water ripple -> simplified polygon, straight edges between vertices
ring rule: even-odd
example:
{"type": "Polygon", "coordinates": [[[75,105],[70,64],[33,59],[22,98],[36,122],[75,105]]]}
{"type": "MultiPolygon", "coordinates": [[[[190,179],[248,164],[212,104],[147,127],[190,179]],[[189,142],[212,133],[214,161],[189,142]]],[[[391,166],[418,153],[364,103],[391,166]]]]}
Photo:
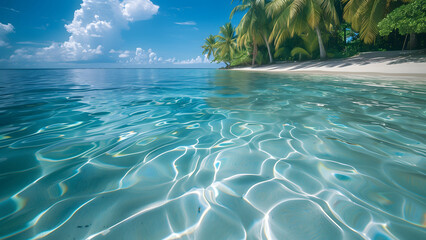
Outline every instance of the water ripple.
{"type": "Polygon", "coordinates": [[[2,71],[0,78],[4,93],[0,100],[0,184],[0,239],[138,239],[142,237],[151,239],[423,239],[426,233],[426,156],[425,127],[426,85],[422,82],[395,79],[353,78],[298,75],[273,75],[206,70],[73,70],[2,71]]]}

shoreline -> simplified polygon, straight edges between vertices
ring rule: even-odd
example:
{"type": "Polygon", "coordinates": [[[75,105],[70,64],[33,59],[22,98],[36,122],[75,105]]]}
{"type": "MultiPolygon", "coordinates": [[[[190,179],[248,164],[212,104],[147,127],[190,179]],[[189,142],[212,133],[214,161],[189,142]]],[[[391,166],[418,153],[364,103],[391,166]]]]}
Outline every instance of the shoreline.
{"type": "Polygon", "coordinates": [[[340,59],[318,60],[313,60],[297,62],[280,62],[272,64],[253,67],[238,67],[227,69],[234,71],[269,72],[270,73],[301,73],[308,74],[312,73],[319,74],[336,74],[377,75],[407,76],[418,77],[424,77],[426,80],[426,50],[416,50],[412,51],[397,51],[375,52],[364,52],[352,57],[340,59]]]}

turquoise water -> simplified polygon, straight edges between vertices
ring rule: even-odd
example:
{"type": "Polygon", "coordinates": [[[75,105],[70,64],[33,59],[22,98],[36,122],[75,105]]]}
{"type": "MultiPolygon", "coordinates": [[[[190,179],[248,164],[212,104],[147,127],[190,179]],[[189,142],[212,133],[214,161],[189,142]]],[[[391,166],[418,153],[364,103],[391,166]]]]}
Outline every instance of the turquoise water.
{"type": "Polygon", "coordinates": [[[0,239],[293,239],[425,239],[426,233],[426,82],[400,77],[358,77],[260,74],[201,69],[161,70],[109,69],[63,70],[0,70],[0,239]]]}

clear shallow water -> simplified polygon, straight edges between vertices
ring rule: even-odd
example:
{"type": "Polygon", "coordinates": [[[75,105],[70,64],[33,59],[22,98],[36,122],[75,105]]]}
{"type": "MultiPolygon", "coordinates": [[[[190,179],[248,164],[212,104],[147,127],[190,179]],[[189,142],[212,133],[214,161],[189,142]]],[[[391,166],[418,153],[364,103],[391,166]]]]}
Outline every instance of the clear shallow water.
{"type": "Polygon", "coordinates": [[[378,78],[293,75],[273,75],[210,70],[1,70],[0,78],[0,239],[195,239],[423,239],[426,235],[426,107],[426,83],[398,79],[382,81],[378,78]]]}

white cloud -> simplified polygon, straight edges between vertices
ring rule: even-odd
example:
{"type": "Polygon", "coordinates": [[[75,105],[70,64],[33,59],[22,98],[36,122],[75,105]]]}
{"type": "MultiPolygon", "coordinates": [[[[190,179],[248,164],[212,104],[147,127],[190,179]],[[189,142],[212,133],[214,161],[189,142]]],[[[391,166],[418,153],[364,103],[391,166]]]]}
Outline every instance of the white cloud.
{"type": "Polygon", "coordinates": [[[183,60],[177,60],[175,57],[166,59],[165,60],[161,57],[158,57],[157,53],[156,53],[151,49],[145,50],[137,47],[135,51],[121,50],[116,50],[112,49],[108,52],[115,57],[112,58],[119,58],[119,63],[126,64],[134,65],[147,64],[174,64],[179,65],[202,64],[209,64],[210,60],[207,58],[207,54],[203,56],[198,56],[194,58],[183,60]]]}
{"type": "Polygon", "coordinates": [[[186,60],[179,61],[174,64],[191,64],[202,63],[202,58],[200,56],[196,56],[198,57],[186,60]]]}
{"type": "Polygon", "coordinates": [[[129,60],[130,63],[139,64],[150,63],[148,64],[156,63],[158,62],[158,58],[156,53],[151,50],[153,49],[148,49],[148,51],[146,51],[140,48],[137,48],[135,52],[135,53],[134,57],[129,60]]]}
{"type": "MultiPolygon", "coordinates": [[[[69,24],[65,25],[66,30],[70,33],[69,39],[62,43],[54,43],[46,48],[27,48],[19,49],[11,56],[11,60],[17,61],[24,60],[30,60],[43,62],[50,61],[56,62],[59,61],[67,62],[71,61],[94,60],[112,51],[120,46],[120,36],[121,30],[128,28],[128,23],[130,22],[149,19],[158,12],[159,6],[155,5],[149,0],[82,0],[81,8],[75,11],[73,21],[69,24]]],[[[121,52],[117,57],[122,58],[126,58],[126,54],[121,52]]]]}
{"type": "Polygon", "coordinates": [[[175,22],[175,24],[180,25],[190,25],[191,26],[196,25],[196,22],[192,21],[187,21],[185,22],[175,22]]]}
{"type": "Polygon", "coordinates": [[[171,58],[169,58],[164,61],[167,63],[175,63],[177,61],[175,57],[171,58]]]}
{"type": "Polygon", "coordinates": [[[207,54],[205,54],[204,57],[204,63],[211,63],[211,61],[209,59],[207,54]]]}
{"type": "Polygon", "coordinates": [[[141,48],[136,48],[136,50],[132,52],[133,51],[125,50],[126,51],[120,50],[112,50],[111,49],[110,54],[118,56],[119,60],[120,63],[133,64],[137,65],[140,64],[148,64],[163,63],[163,58],[157,56],[157,54],[151,49],[145,50],[141,48]]]}
{"type": "Polygon", "coordinates": [[[4,7],[0,7],[0,8],[8,10],[16,13],[20,13],[20,11],[16,10],[16,9],[4,7]]]}
{"type": "Polygon", "coordinates": [[[153,15],[157,14],[159,7],[160,6],[155,5],[149,0],[125,0],[121,3],[123,16],[125,16],[127,20],[132,21],[137,21],[150,19],[153,15]]]}
{"type": "Polygon", "coordinates": [[[12,24],[10,23],[6,24],[8,25],[0,23],[0,33],[9,33],[14,31],[14,28],[12,24]]]}
{"type": "Polygon", "coordinates": [[[128,58],[130,55],[130,51],[125,51],[122,53],[120,53],[118,57],[121,58],[128,58]]]}
{"type": "Polygon", "coordinates": [[[8,42],[7,44],[4,40],[0,39],[0,47],[3,47],[8,46],[8,42]]]}
{"type": "Polygon", "coordinates": [[[198,56],[195,58],[179,61],[174,60],[172,63],[177,64],[197,64],[210,63],[209,58],[208,60],[207,55],[204,55],[204,57],[200,56],[198,56]]]}
{"type": "Polygon", "coordinates": [[[6,41],[6,35],[14,31],[14,27],[11,23],[5,24],[0,23],[0,47],[4,47],[8,46],[8,43],[6,41]]]}

